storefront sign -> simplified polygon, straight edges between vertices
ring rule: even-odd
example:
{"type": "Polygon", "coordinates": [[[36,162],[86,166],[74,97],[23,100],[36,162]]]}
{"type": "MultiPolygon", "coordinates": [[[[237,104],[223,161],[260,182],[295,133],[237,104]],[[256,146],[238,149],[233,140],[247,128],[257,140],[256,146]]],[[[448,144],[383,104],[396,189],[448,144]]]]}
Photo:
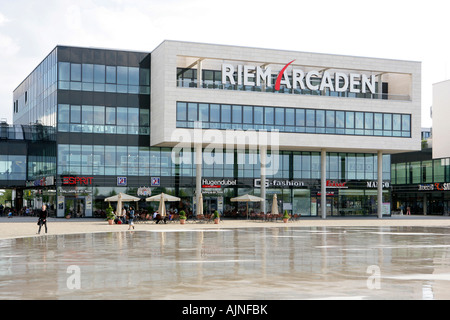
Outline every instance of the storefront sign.
{"type": "MultiPolygon", "coordinates": [[[[305,185],[306,184],[302,181],[298,180],[287,180],[269,179],[265,179],[265,186],[267,187],[271,187],[276,188],[276,187],[280,188],[289,187],[304,187],[305,185]]],[[[254,179],[254,187],[259,188],[261,187],[261,179],[254,179]]]]}
{"type": "Polygon", "coordinates": [[[419,184],[418,187],[418,191],[450,191],[450,183],[435,183],[431,184],[419,184]]]}
{"type": "Polygon", "coordinates": [[[117,186],[127,186],[127,177],[117,177],[117,186]]]}
{"type": "Polygon", "coordinates": [[[202,189],[202,194],[209,195],[221,195],[223,194],[223,190],[220,188],[206,188],[202,189]]]}
{"type": "Polygon", "coordinates": [[[151,180],[151,186],[160,186],[160,177],[152,177],[151,180]]]}
{"type": "Polygon", "coordinates": [[[44,177],[44,178],[32,181],[26,181],[26,185],[27,187],[40,186],[50,186],[55,184],[55,180],[54,176],[47,176],[49,177],[44,177]]]}
{"type": "MultiPolygon", "coordinates": [[[[367,181],[367,188],[377,188],[378,186],[378,182],[376,181],[367,181]]],[[[390,187],[390,183],[388,182],[382,182],[382,188],[388,188],[390,187]]]]}
{"type": "Polygon", "coordinates": [[[218,180],[214,180],[202,179],[202,185],[209,185],[228,186],[236,186],[237,184],[237,180],[226,179],[218,180]]]}
{"type": "MultiPolygon", "coordinates": [[[[370,75],[350,73],[350,74],[339,72],[331,74],[327,71],[323,71],[313,70],[305,73],[302,69],[293,68],[291,74],[288,74],[286,70],[295,60],[293,60],[286,65],[278,74],[275,86],[276,91],[280,90],[280,85],[284,85],[289,89],[296,89],[323,90],[327,89],[331,91],[339,92],[366,93],[368,88],[371,94],[376,94],[376,86],[375,75],[370,75]],[[321,83],[316,83],[318,78],[321,83]]],[[[231,64],[222,64],[222,83],[225,84],[251,86],[260,87],[263,81],[267,87],[272,87],[272,71],[270,66],[264,69],[260,66],[242,65],[235,66],[231,64]],[[237,73],[237,79],[233,76],[237,73]]]]}
{"type": "Polygon", "coordinates": [[[348,188],[347,183],[348,182],[339,182],[327,180],[326,185],[327,188],[335,188],[344,189],[348,188]]]}
{"type": "Polygon", "coordinates": [[[63,177],[63,181],[62,184],[65,185],[92,185],[93,177],[63,177]]]}
{"type": "Polygon", "coordinates": [[[139,196],[151,196],[151,189],[148,187],[140,187],[139,189],[138,187],[137,194],[139,196]]]}

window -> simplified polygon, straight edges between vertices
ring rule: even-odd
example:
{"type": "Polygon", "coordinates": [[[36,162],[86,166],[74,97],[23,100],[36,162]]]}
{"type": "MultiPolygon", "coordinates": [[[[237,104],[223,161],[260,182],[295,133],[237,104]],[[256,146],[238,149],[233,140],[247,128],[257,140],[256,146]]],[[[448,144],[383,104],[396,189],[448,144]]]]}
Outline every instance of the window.
{"type": "Polygon", "coordinates": [[[242,123],[242,106],[239,106],[236,105],[232,106],[232,122],[236,124],[238,124],[242,123]]]}
{"type": "Polygon", "coordinates": [[[285,111],[285,125],[288,126],[294,126],[295,124],[295,109],[291,108],[286,108],[285,111]]]}
{"type": "Polygon", "coordinates": [[[71,81],[74,81],[81,82],[81,64],[73,64],[72,62],[71,67],[71,81]]]}
{"type": "Polygon", "coordinates": [[[116,67],[114,66],[106,66],[106,83],[115,84],[116,82],[116,67]]]}
{"type": "Polygon", "coordinates": [[[275,108],[275,125],[284,126],[285,122],[285,115],[284,108],[275,108]]]}
{"type": "Polygon", "coordinates": [[[189,103],[188,106],[188,121],[198,121],[197,110],[197,104],[195,103],[189,103]]]}
{"type": "Polygon", "coordinates": [[[265,110],[265,124],[268,125],[273,125],[274,123],[274,108],[268,107],[266,107],[265,110]]]}
{"type": "Polygon", "coordinates": [[[199,104],[199,121],[205,122],[209,122],[209,105],[207,104],[199,104]]]}
{"type": "Polygon", "coordinates": [[[252,124],[253,122],[253,108],[249,106],[244,106],[243,111],[243,123],[248,124],[252,124]]]}
{"type": "Polygon", "coordinates": [[[216,104],[211,104],[210,107],[210,121],[213,122],[220,122],[220,105],[216,104]]]}
{"type": "Polygon", "coordinates": [[[116,123],[116,108],[112,107],[106,107],[106,124],[109,125],[115,125],[116,123]]]}
{"type": "Polygon", "coordinates": [[[105,107],[101,106],[95,106],[94,109],[94,124],[102,125],[105,124],[105,107]]]}
{"type": "Polygon", "coordinates": [[[128,84],[134,86],[138,86],[139,84],[139,68],[133,67],[129,67],[128,70],[128,84]]]}
{"type": "Polygon", "coordinates": [[[81,106],[72,105],[70,108],[71,109],[70,122],[73,123],[81,123],[81,106]]]}
{"type": "Polygon", "coordinates": [[[186,121],[187,119],[187,107],[186,103],[178,102],[177,105],[177,121],[186,121]]]}
{"type": "Polygon", "coordinates": [[[126,67],[117,66],[117,84],[122,85],[128,85],[128,68],[126,67]]]}
{"type": "Polygon", "coordinates": [[[105,66],[103,65],[95,65],[94,68],[94,82],[97,83],[105,83],[105,66]]]}
{"type": "Polygon", "coordinates": [[[64,62],[60,62],[59,65],[59,80],[62,81],[70,81],[70,63],[64,62]]]}
{"type": "Polygon", "coordinates": [[[59,105],[58,108],[58,122],[61,123],[69,123],[70,121],[69,114],[70,106],[68,105],[59,105]]]}
{"type": "Polygon", "coordinates": [[[222,105],[222,122],[229,123],[231,122],[231,106],[229,105],[222,105]]]}
{"type": "Polygon", "coordinates": [[[299,126],[305,126],[305,110],[303,109],[297,109],[296,112],[296,125],[299,126]]]}
{"type": "Polygon", "coordinates": [[[92,83],[94,78],[94,69],[92,64],[83,64],[82,69],[82,81],[92,83]]]}
{"type": "Polygon", "coordinates": [[[306,110],[306,126],[309,127],[314,127],[315,125],[315,110],[306,110]]]}

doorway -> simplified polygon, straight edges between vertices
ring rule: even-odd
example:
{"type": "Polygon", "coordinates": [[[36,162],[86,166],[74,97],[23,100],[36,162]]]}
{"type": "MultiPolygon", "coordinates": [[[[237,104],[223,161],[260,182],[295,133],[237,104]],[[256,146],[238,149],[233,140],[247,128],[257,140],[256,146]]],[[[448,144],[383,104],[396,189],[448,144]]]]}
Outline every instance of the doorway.
{"type": "Polygon", "coordinates": [[[215,197],[205,197],[204,200],[204,214],[211,214],[218,210],[218,199],[215,197]]]}
{"type": "Polygon", "coordinates": [[[66,197],[65,202],[65,214],[70,214],[72,218],[79,217],[85,217],[85,198],[83,197],[66,197]]]}

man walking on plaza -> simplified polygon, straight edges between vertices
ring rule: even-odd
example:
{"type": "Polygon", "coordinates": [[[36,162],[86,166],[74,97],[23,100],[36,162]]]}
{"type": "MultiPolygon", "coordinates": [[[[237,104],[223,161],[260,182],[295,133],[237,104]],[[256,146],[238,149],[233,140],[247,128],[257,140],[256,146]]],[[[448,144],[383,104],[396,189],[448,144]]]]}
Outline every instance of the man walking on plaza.
{"type": "Polygon", "coordinates": [[[42,206],[42,210],[40,210],[39,214],[39,218],[38,223],[39,227],[38,234],[40,234],[41,229],[42,225],[45,225],[45,233],[47,233],[47,220],[48,214],[47,207],[44,203],[42,206]]]}

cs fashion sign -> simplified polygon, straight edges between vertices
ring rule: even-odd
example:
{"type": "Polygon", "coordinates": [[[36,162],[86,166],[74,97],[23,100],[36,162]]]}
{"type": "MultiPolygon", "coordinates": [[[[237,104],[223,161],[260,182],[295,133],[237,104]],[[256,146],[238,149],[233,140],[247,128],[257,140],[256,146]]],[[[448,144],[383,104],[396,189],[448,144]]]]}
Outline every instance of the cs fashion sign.
{"type": "Polygon", "coordinates": [[[435,183],[431,184],[419,184],[418,187],[418,191],[450,191],[450,183],[435,183]]]}
{"type": "MultiPolygon", "coordinates": [[[[348,74],[340,72],[336,72],[331,74],[327,71],[321,72],[317,70],[306,72],[301,69],[293,68],[290,75],[286,69],[296,60],[292,60],[278,74],[275,85],[275,91],[280,90],[281,85],[285,85],[289,89],[297,89],[322,90],[329,89],[330,91],[339,92],[364,93],[369,92],[375,95],[376,87],[375,75],[369,75],[352,73],[348,74]]],[[[242,65],[235,66],[231,64],[222,64],[222,84],[240,85],[260,87],[262,82],[268,87],[272,87],[272,71],[269,66],[264,69],[260,66],[242,65]],[[237,80],[235,77],[236,72],[237,80]]]]}

